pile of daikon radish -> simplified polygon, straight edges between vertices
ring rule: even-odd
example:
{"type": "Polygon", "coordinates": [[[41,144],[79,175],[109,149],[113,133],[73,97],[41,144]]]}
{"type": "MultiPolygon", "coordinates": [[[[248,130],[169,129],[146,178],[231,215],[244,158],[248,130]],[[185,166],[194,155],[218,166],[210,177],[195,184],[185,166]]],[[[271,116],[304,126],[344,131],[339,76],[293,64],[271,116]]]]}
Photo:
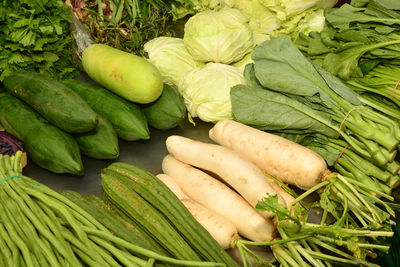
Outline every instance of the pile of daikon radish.
{"type": "Polygon", "coordinates": [[[264,242],[269,241],[277,237],[273,220],[274,215],[269,212],[259,212],[254,209],[259,201],[268,196],[278,195],[279,203],[289,208],[294,198],[271,179],[266,176],[264,172],[274,176],[282,181],[304,189],[311,188],[325,179],[330,173],[322,157],[313,151],[293,142],[278,136],[264,132],[231,120],[221,120],[209,132],[210,138],[218,144],[204,143],[180,136],[171,136],[166,139],[166,146],[169,153],[163,160],[162,165],[163,174],[157,175],[177,196],[194,216],[225,249],[234,247],[240,236],[256,242],[264,242]]]}

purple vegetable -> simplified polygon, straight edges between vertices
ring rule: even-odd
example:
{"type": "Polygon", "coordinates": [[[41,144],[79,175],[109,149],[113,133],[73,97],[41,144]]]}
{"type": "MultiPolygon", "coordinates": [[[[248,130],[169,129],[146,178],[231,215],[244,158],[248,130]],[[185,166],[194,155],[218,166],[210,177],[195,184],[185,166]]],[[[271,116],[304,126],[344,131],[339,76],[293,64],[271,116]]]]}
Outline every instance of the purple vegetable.
{"type": "Polygon", "coordinates": [[[25,151],[23,146],[23,142],[18,139],[12,135],[5,131],[0,131],[0,154],[14,155],[18,150],[25,151]]]}

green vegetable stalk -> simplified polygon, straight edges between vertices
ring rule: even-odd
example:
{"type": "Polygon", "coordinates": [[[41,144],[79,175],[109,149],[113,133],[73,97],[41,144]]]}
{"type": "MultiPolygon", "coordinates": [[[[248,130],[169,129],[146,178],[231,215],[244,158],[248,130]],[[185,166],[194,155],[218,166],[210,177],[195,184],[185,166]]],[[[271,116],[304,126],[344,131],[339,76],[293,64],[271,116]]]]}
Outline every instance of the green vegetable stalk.
{"type": "Polygon", "coordinates": [[[225,266],[221,264],[208,262],[184,261],[164,256],[124,240],[114,235],[88,213],[65,197],[42,184],[22,175],[21,158],[23,152],[19,151],[14,156],[0,155],[0,210],[1,214],[0,227],[1,260],[4,266],[25,266],[30,267],[41,266],[152,266],[156,262],[161,262],[186,266],[225,266]]]}
{"type": "MultiPolygon", "coordinates": [[[[277,262],[282,266],[333,266],[333,264],[342,264],[348,266],[354,265],[373,266],[378,266],[369,261],[370,258],[375,258],[379,255],[390,251],[386,239],[394,235],[392,231],[379,230],[379,231],[353,227],[345,224],[345,219],[348,215],[345,209],[340,219],[333,224],[328,225],[324,220],[319,224],[315,224],[307,222],[307,212],[298,202],[302,200],[307,195],[315,190],[311,190],[306,192],[295,200],[289,208],[285,208],[279,204],[277,196],[270,196],[265,198],[259,202],[256,208],[260,211],[271,211],[277,215],[277,228],[280,234],[281,239],[268,242],[251,242],[243,240],[238,241],[238,247],[243,249],[247,245],[252,245],[271,246],[272,250],[277,262]]],[[[264,266],[273,266],[271,262],[266,262],[264,266]]]]}
{"type": "Polygon", "coordinates": [[[265,130],[271,130],[292,133],[318,133],[333,138],[340,137],[347,142],[356,153],[365,158],[372,158],[379,166],[385,166],[394,160],[400,136],[400,130],[397,123],[389,118],[364,106],[357,96],[337,78],[317,65],[313,64],[301,54],[287,36],[281,36],[265,42],[255,48],[252,57],[255,63],[246,67],[245,74],[249,84],[234,86],[231,90],[232,109],[235,119],[239,122],[265,130]]]}

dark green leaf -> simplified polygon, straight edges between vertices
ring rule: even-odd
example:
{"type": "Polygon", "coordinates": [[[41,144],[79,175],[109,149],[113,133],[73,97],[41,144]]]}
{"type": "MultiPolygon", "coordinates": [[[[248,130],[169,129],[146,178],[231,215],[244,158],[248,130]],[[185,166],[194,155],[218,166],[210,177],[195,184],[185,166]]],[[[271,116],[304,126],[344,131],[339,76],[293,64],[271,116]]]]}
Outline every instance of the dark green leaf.
{"type": "Polygon", "coordinates": [[[253,88],[243,85],[237,85],[232,88],[230,93],[231,97],[233,115],[237,121],[264,130],[300,130],[304,132],[317,132],[328,136],[337,137],[337,132],[315,119],[316,117],[331,122],[325,113],[314,110],[297,101],[290,98],[282,94],[267,90],[253,88]]]}

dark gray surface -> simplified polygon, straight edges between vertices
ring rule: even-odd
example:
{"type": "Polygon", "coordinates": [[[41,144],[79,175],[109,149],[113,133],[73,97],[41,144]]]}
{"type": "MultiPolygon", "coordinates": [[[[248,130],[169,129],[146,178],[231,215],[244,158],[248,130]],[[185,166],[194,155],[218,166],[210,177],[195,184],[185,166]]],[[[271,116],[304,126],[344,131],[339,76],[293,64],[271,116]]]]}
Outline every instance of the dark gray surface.
{"type": "Polygon", "coordinates": [[[129,163],[149,171],[154,174],[161,173],[161,163],[163,158],[167,153],[165,142],[166,138],[171,135],[182,135],[197,140],[207,142],[211,142],[208,136],[208,131],[212,126],[212,124],[196,120],[196,127],[186,121],[182,126],[166,131],[150,128],[150,140],[145,140],[128,142],[128,141],[119,140],[120,150],[120,155],[118,159],[114,160],[97,160],[82,156],[83,165],[86,173],[81,177],[65,174],[55,174],[39,167],[34,163],[28,159],[28,164],[24,169],[24,175],[28,176],[44,184],[57,191],[66,190],[74,190],[84,195],[93,194],[101,196],[102,191],[100,174],[102,169],[106,167],[114,161],[119,161],[129,163]]]}

